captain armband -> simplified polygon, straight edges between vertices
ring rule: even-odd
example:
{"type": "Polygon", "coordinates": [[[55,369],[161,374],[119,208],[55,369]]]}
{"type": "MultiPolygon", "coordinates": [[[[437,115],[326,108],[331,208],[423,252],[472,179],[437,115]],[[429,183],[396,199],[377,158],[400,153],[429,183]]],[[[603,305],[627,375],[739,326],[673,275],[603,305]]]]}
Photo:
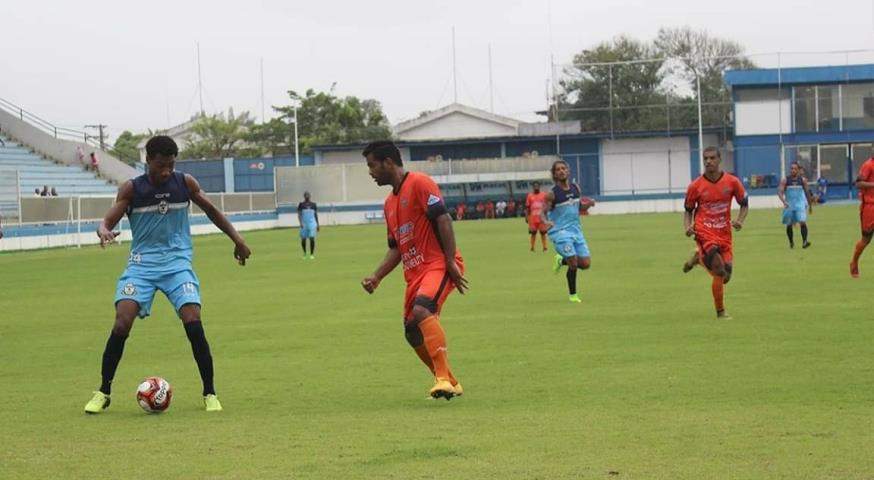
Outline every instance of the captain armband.
{"type": "Polygon", "coordinates": [[[388,238],[388,248],[390,249],[394,249],[398,247],[398,245],[397,241],[393,238],[388,238]]]}

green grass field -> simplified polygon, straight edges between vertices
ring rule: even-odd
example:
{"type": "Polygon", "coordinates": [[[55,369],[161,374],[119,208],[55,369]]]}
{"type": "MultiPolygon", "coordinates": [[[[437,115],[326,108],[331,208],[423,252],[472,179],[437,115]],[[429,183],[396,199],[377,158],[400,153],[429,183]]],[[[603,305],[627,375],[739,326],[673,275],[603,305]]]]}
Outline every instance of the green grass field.
{"type": "Polygon", "coordinates": [[[0,412],[0,478],[403,478],[503,479],[608,478],[649,479],[874,479],[874,323],[871,311],[874,250],[863,256],[861,280],[851,280],[846,267],[859,231],[856,205],[819,208],[811,218],[811,250],[788,249],[777,210],[752,211],[744,231],[735,235],[735,271],[725,297],[733,322],[715,321],[708,276],[699,269],[685,276],[679,270],[693,243],[683,236],[681,214],[584,217],[584,226],[593,254],[593,268],[578,277],[583,305],[567,303],[564,276],[550,273],[549,254],[529,253],[522,219],[456,223],[457,239],[467,264],[470,293],[450,296],[443,314],[453,368],[465,386],[465,396],[450,402],[425,400],[432,379],[404,340],[401,320],[402,274],[397,270],[369,297],[358,281],[376,266],[386,249],[383,225],[322,228],[315,261],[301,261],[296,230],[246,233],[254,255],[243,269],[232,259],[232,245],[223,235],[196,238],[195,264],[202,286],[204,323],[216,363],[217,387],[226,411],[214,415],[202,411],[199,377],[183,330],[164,296],[157,297],[151,318],[136,322],[115,381],[112,406],[102,415],[86,416],[81,409],[99,383],[100,356],[113,320],[113,290],[127,258],[127,247],[51,250],[0,255],[0,374],[4,407],[0,412]],[[164,415],[146,415],[134,401],[137,382],[149,375],[165,376],[174,387],[174,403],[164,415]]]}

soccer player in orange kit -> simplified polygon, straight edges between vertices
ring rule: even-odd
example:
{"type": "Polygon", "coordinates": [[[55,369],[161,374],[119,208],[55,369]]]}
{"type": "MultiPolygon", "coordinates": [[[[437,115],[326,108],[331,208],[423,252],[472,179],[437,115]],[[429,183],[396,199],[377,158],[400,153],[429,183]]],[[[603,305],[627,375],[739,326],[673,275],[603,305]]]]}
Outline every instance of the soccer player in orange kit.
{"type": "Polygon", "coordinates": [[[712,291],[717,317],[721,319],[731,319],[725,312],[724,301],[724,285],[730,280],[732,272],[732,226],[736,230],[741,230],[749,209],[747,194],[740,180],[733,175],[721,170],[721,155],[718,148],[710,146],[704,149],[704,174],[689,184],[685,200],[684,227],[687,236],[695,236],[698,255],[684,266],[684,272],[689,271],[697,263],[702,263],[712,276],[712,291]],[[740,206],[740,213],[735,221],[731,221],[731,207],[732,197],[740,206]]]}
{"type": "Polygon", "coordinates": [[[530,237],[530,252],[534,251],[536,236],[539,231],[542,245],[542,251],[547,251],[547,243],[546,234],[549,227],[541,222],[541,216],[546,206],[546,193],[541,191],[541,182],[535,181],[532,183],[533,191],[528,193],[525,201],[527,213],[526,220],[530,237]]]}
{"type": "Polygon", "coordinates": [[[384,215],[388,232],[388,252],[376,270],[361,282],[363,288],[371,294],[381,282],[398,264],[402,263],[407,286],[404,304],[404,323],[406,339],[435,377],[435,383],[430,392],[431,397],[450,399],[463,393],[462,386],[451,372],[447,358],[447,346],[446,337],[439,318],[442,306],[451,291],[456,288],[462,295],[469,285],[463,275],[464,269],[462,257],[456,249],[452,221],[447,211],[442,194],[435,182],[427,174],[405,171],[399,150],[391,141],[377,141],[368,145],[364,151],[370,175],[378,185],[391,185],[393,189],[384,202],[384,215]]]}
{"type": "Polygon", "coordinates": [[[860,218],[862,238],[857,242],[852,259],[850,263],[850,273],[853,278],[859,278],[858,260],[864,250],[870,242],[874,233],[874,150],[872,150],[872,157],[868,158],[862,165],[855,184],[859,191],[860,205],[860,218]]]}

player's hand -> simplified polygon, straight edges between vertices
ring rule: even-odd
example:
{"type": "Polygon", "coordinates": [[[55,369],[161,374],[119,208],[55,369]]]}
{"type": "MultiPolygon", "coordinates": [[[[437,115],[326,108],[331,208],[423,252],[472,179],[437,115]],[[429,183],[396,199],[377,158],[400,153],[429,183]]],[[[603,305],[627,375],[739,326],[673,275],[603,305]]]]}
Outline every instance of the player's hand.
{"type": "Polygon", "coordinates": [[[246,260],[250,257],[251,251],[247,245],[243,242],[240,242],[235,245],[234,253],[234,257],[242,267],[246,264],[246,260]]]}
{"type": "Polygon", "coordinates": [[[3,237],[3,231],[1,227],[0,229],[0,239],[4,238],[3,237]]]}
{"type": "Polygon", "coordinates": [[[320,225],[317,224],[317,232],[320,232],[320,225]]]}
{"type": "Polygon", "coordinates": [[[784,201],[782,202],[784,207],[784,208],[788,209],[789,207],[789,206],[788,202],[784,201]]]}
{"type": "Polygon", "coordinates": [[[116,237],[120,235],[120,231],[113,231],[108,229],[102,224],[98,227],[97,234],[100,240],[100,244],[101,248],[104,248],[106,244],[110,244],[115,241],[116,237]]]}
{"type": "Polygon", "coordinates": [[[695,230],[694,225],[690,225],[685,231],[685,235],[688,237],[695,235],[695,230]]]}
{"type": "Polygon", "coordinates": [[[454,260],[446,264],[446,266],[448,275],[455,285],[457,289],[460,294],[464,294],[469,288],[467,280],[464,277],[460,269],[454,260]]]}
{"type": "Polygon", "coordinates": [[[743,227],[743,223],[736,220],[732,222],[732,225],[736,231],[740,231],[743,227]]]}
{"type": "Polygon", "coordinates": [[[372,294],[380,284],[380,279],[375,276],[376,275],[372,275],[364,278],[361,282],[362,287],[370,294],[372,294]]]}

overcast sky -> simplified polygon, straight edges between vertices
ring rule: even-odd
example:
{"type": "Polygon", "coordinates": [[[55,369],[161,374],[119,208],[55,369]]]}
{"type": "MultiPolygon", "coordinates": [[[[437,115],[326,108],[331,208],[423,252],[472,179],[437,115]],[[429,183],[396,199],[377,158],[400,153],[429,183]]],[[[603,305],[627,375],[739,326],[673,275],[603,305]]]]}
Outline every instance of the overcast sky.
{"type": "MultiPolygon", "coordinates": [[[[207,2],[153,0],[146,2],[82,0],[49,2],[4,0],[0,23],[0,96],[58,125],[76,128],[97,122],[108,124],[112,139],[125,129],[136,131],[177,125],[199,110],[196,44],[200,44],[204,109],[210,113],[234,108],[261,117],[261,58],[264,66],[264,94],[268,119],[271,115],[270,105],[287,105],[286,90],[329,90],[335,83],[335,94],[379,99],[392,124],[452,102],[452,30],[455,26],[458,102],[489,110],[488,49],[491,43],[494,112],[536,122],[533,111],[545,108],[546,79],[550,76],[550,53],[558,64],[569,63],[575,53],[623,33],[650,41],[661,26],[689,26],[740,42],[750,54],[874,49],[874,0],[782,0],[686,1],[491,0],[247,1],[214,0],[207,2]]],[[[782,65],[874,63],[874,53],[781,55],[782,65]]],[[[759,55],[752,58],[762,66],[776,66],[776,55],[759,55]]]]}

